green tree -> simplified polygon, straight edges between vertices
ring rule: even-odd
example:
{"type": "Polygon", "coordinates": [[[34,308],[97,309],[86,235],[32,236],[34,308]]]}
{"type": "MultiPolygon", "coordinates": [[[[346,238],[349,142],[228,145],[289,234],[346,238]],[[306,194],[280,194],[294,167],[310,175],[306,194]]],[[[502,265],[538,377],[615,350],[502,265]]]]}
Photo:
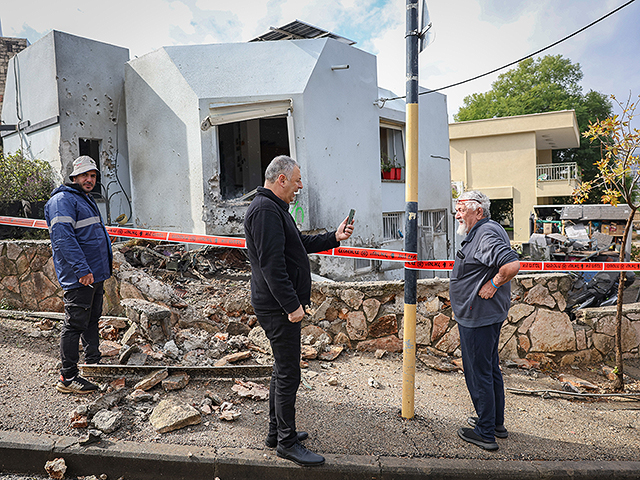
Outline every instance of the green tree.
{"type": "MultiPolygon", "coordinates": [[[[593,91],[583,94],[579,83],[583,76],[579,63],[574,64],[560,55],[550,55],[534,59],[527,59],[519,63],[518,66],[500,75],[489,92],[472,94],[464,99],[464,104],[454,116],[455,121],[463,121],[557,111],[571,109],[575,110],[580,131],[583,132],[589,128],[589,123],[610,116],[612,112],[612,105],[606,95],[593,91]]],[[[576,162],[581,168],[583,179],[587,181],[594,179],[598,172],[594,165],[600,156],[599,150],[593,147],[586,138],[581,138],[581,147],[574,149],[554,150],[553,155],[553,162],[576,162]]]]}
{"type": "Polygon", "coordinates": [[[31,202],[44,201],[49,198],[54,185],[53,176],[53,171],[49,163],[45,161],[37,159],[27,159],[19,151],[12,155],[5,155],[0,152],[0,201],[12,201],[21,200],[31,202]]]}
{"type": "MultiPolygon", "coordinates": [[[[623,235],[619,258],[620,263],[625,261],[626,246],[636,210],[640,207],[640,197],[638,190],[640,178],[640,130],[631,126],[638,103],[632,103],[630,95],[625,103],[618,102],[612,94],[611,98],[621,110],[621,115],[614,115],[590,124],[583,136],[591,142],[595,142],[598,151],[602,153],[595,166],[598,172],[594,180],[582,183],[574,194],[578,203],[583,203],[592,188],[599,186],[603,192],[601,201],[615,206],[623,200],[630,208],[630,213],[627,219],[623,235]]],[[[617,302],[615,347],[616,377],[613,387],[617,390],[623,390],[622,325],[622,305],[625,272],[620,272],[617,302]]]]}

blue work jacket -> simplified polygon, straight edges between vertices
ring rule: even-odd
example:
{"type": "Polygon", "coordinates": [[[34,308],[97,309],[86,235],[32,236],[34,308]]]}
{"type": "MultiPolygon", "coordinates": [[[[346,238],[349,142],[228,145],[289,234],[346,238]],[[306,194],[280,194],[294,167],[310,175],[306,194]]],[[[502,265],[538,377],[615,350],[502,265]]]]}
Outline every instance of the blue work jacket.
{"type": "Polygon", "coordinates": [[[92,272],[95,282],[100,282],[109,278],[112,273],[112,252],[110,239],[102,220],[98,207],[94,199],[74,184],[65,184],[55,189],[50,199],[45,206],[45,218],[49,231],[52,247],[55,271],[63,290],[69,290],[83,286],[78,279],[92,272]]]}

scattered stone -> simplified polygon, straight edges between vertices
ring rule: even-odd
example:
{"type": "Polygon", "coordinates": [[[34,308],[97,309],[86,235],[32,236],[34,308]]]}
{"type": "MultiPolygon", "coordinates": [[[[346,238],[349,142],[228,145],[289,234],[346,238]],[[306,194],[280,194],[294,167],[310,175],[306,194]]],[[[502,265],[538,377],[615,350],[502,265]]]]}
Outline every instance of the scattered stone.
{"type": "Polygon", "coordinates": [[[119,335],[119,330],[112,326],[107,326],[101,329],[100,330],[100,334],[101,338],[106,339],[104,340],[116,341],[119,335]]]}
{"type": "Polygon", "coordinates": [[[301,345],[301,358],[305,360],[312,360],[317,358],[318,356],[318,350],[313,347],[309,345],[301,345]]]}
{"type": "Polygon", "coordinates": [[[153,350],[153,348],[150,344],[147,344],[140,346],[141,352],[154,359],[159,361],[163,360],[165,354],[161,351],[157,351],[153,350]]]}
{"type": "Polygon", "coordinates": [[[303,340],[302,344],[312,345],[316,343],[323,335],[327,335],[325,331],[321,328],[315,325],[309,325],[301,329],[301,337],[303,340]]]}
{"type": "MultiPolygon", "coordinates": [[[[134,323],[142,328],[136,332],[139,334],[148,337],[154,343],[158,343],[163,341],[171,336],[171,313],[170,309],[159,304],[134,298],[122,299],[121,303],[126,309],[128,319],[134,323]]],[[[128,343],[123,339],[123,343],[128,343]]],[[[131,331],[132,326],[127,332],[131,331]]]]}
{"type": "Polygon", "coordinates": [[[241,412],[233,409],[233,404],[229,402],[224,402],[219,408],[219,419],[227,421],[233,421],[241,416],[241,412]]]}
{"type": "Polygon", "coordinates": [[[134,389],[138,389],[146,391],[152,388],[161,382],[168,377],[168,369],[165,368],[160,370],[155,371],[148,375],[135,385],[134,389]]]}
{"type": "Polygon", "coordinates": [[[179,358],[180,354],[179,348],[177,346],[174,340],[169,340],[171,341],[166,342],[163,348],[164,353],[168,356],[175,359],[179,358]]]}
{"type": "Polygon", "coordinates": [[[327,350],[323,352],[318,355],[318,359],[324,361],[332,361],[336,359],[344,349],[344,346],[340,345],[332,345],[327,348],[327,350]]]}
{"type": "Polygon", "coordinates": [[[110,326],[120,330],[127,328],[127,319],[119,317],[101,317],[98,324],[100,329],[110,326]]]}
{"type": "Polygon", "coordinates": [[[456,358],[452,360],[452,364],[462,371],[464,371],[463,361],[462,358],[456,358]]]}
{"type": "Polygon", "coordinates": [[[248,359],[252,357],[251,351],[243,351],[228,355],[222,358],[215,362],[215,366],[223,366],[229,363],[234,363],[239,361],[248,359]]]}
{"type": "Polygon", "coordinates": [[[122,377],[115,380],[110,383],[110,387],[114,390],[119,390],[126,387],[126,381],[125,377],[122,377]]]}
{"type": "Polygon", "coordinates": [[[240,397],[246,397],[251,398],[255,400],[267,400],[269,396],[269,388],[259,384],[252,382],[245,382],[237,379],[232,387],[232,391],[236,392],[240,397]]]}
{"type": "Polygon", "coordinates": [[[422,353],[417,354],[417,359],[421,361],[427,367],[437,371],[444,372],[450,372],[457,371],[458,367],[454,365],[447,360],[446,359],[422,353]]]}
{"type": "Polygon", "coordinates": [[[374,378],[370,377],[369,377],[367,382],[370,387],[377,389],[381,389],[382,387],[379,382],[377,382],[374,378]]]}
{"type": "Polygon", "coordinates": [[[200,406],[200,410],[203,415],[210,415],[212,412],[212,410],[210,406],[205,404],[200,406]]]}
{"type": "Polygon", "coordinates": [[[162,386],[165,391],[169,391],[178,390],[186,387],[190,380],[190,376],[185,373],[178,373],[168,377],[162,381],[162,386]]]}
{"type": "Polygon", "coordinates": [[[333,376],[329,378],[327,382],[330,386],[337,386],[339,383],[337,377],[333,376]]]}
{"type": "Polygon", "coordinates": [[[243,335],[247,335],[250,333],[251,329],[249,326],[241,322],[231,321],[227,326],[226,330],[228,334],[232,336],[243,335]]]}
{"type": "Polygon", "coordinates": [[[215,393],[208,390],[205,393],[205,397],[211,400],[213,404],[214,405],[218,406],[222,404],[224,402],[223,401],[220,396],[219,396],[215,393]]]}
{"type": "Polygon", "coordinates": [[[121,365],[126,365],[128,361],[132,354],[141,352],[141,348],[137,345],[126,345],[126,344],[121,347],[119,355],[118,362],[121,365]]]}
{"type": "Polygon", "coordinates": [[[382,349],[379,349],[374,352],[374,356],[378,359],[380,359],[384,357],[387,352],[386,351],[382,349]]]}
{"type": "Polygon", "coordinates": [[[46,462],[44,467],[50,478],[57,480],[63,480],[67,467],[65,462],[63,458],[58,458],[46,462]]]}
{"type": "Polygon", "coordinates": [[[48,318],[46,318],[34,324],[36,325],[34,326],[42,331],[49,331],[53,329],[54,328],[54,324],[52,320],[48,318]]]}
{"type": "Polygon", "coordinates": [[[127,397],[136,403],[140,402],[147,401],[153,401],[154,397],[154,395],[144,390],[140,389],[134,389],[132,393],[127,397]]]}
{"type": "Polygon", "coordinates": [[[533,369],[538,369],[540,366],[540,362],[526,358],[522,359],[518,358],[516,359],[511,359],[504,362],[505,367],[510,368],[520,368],[528,370],[533,369]]]}
{"type": "Polygon", "coordinates": [[[74,411],[71,418],[70,425],[71,428],[86,428],[88,425],[88,419],[86,415],[81,414],[76,411],[74,411]]]}
{"type": "Polygon", "coordinates": [[[115,406],[125,397],[127,393],[127,389],[121,389],[104,395],[95,400],[95,401],[87,406],[87,415],[90,420],[95,414],[101,410],[105,409],[109,409],[115,406]]]}
{"type": "Polygon", "coordinates": [[[558,378],[559,382],[568,383],[575,387],[579,389],[593,390],[597,390],[599,388],[592,383],[572,375],[566,374],[560,374],[558,378]]]}
{"type": "Polygon", "coordinates": [[[117,411],[101,410],[96,413],[92,419],[91,423],[93,427],[105,433],[111,433],[118,429],[123,416],[121,412],[117,411]]]}
{"type": "Polygon", "coordinates": [[[129,358],[127,362],[127,365],[136,366],[141,366],[145,365],[148,358],[148,355],[142,352],[136,352],[138,353],[133,353],[129,358]]]}
{"type": "Polygon", "coordinates": [[[343,332],[339,332],[334,338],[334,344],[337,345],[342,345],[348,347],[346,348],[351,348],[351,342],[348,336],[343,332]]]}
{"type": "Polygon", "coordinates": [[[200,412],[192,406],[186,403],[182,403],[175,399],[165,399],[156,406],[151,414],[149,419],[154,429],[160,433],[165,433],[191,425],[199,424],[202,420],[200,412]]]}
{"type": "Polygon", "coordinates": [[[133,323],[130,327],[125,333],[122,339],[122,345],[133,345],[136,343],[145,339],[144,332],[138,323],[133,323]]]}
{"type": "Polygon", "coordinates": [[[102,431],[95,429],[89,429],[87,434],[81,437],[78,442],[80,446],[87,446],[96,443],[100,442],[102,438],[102,431]]]}
{"type": "Polygon", "coordinates": [[[120,352],[121,348],[120,344],[114,341],[109,340],[105,340],[100,343],[99,349],[103,357],[109,357],[118,356],[120,352]]]}

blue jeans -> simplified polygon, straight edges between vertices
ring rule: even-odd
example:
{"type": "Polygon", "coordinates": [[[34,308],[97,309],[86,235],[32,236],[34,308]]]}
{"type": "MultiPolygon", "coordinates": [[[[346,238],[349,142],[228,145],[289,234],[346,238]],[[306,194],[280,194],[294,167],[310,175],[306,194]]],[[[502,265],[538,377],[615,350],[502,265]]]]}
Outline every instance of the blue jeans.
{"type": "Polygon", "coordinates": [[[474,407],[478,417],[478,421],[474,431],[486,440],[495,441],[494,434],[496,426],[504,425],[504,417],[505,397],[503,379],[499,363],[498,346],[502,322],[477,328],[469,328],[458,325],[459,329],[465,379],[474,407]]]}
{"type": "Polygon", "coordinates": [[[269,435],[277,434],[278,444],[288,449],[297,442],[297,436],[295,416],[295,409],[296,395],[301,379],[300,361],[301,355],[301,322],[295,323],[290,322],[286,313],[282,311],[280,312],[264,313],[256,312],[257,319],[269,339],[275,360],[270,385],[269,408],[269,435]]]}
{"type": "Polygon", "coordinates": [[[76,376],[79,372],[77,365],[79,360],[79,339],[83,345],[86,364],[98,364],[101,358],[99,347],[99,330],[98,323],[102,312],[103,298],[103,281],[91,285],[65,291],[63,298],[64,303],[65,319],[61,330],[60,345],[60,351],[62,364],[61,375],[66,379],[70,379],[76,376]]]}

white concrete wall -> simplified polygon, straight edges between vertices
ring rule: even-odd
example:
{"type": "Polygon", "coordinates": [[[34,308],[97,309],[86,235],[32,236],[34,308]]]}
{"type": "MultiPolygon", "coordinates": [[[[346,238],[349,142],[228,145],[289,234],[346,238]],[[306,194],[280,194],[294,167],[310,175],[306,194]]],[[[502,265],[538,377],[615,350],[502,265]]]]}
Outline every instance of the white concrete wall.
{"type": "MultiPolygon", "coordinates": [[[[80,154],[78,138],[100,140],[100,154],[101,182],[106,189],[102,191],[102,196],[111,198],[109,214],[112,222],[121,214],[131,216],[131,208],[125,196],[130,196],[130,189],[124,94],[124,67],[129,58],[128,49],[60,32],[54,31],[61,137],[59,147],[62,170],[66,177],[72,170],[72,162],[80,154]]],[[[98,198],[98,204],[104,206],[104,200],[98,198]]]]}
{"type": "Polygon", "coordinates": [[[294,109],[294,118],[296,130],[298,160],[301,165],[305,187],[299,196],[300,206],[306,211],[302,230],[336,229],[352,208],[356,210],[356,232],[347,244],[368,245],[380,237],[382,228],[381,215],[382,208],[379,160],[379,128],[378,109],[373,103],[377,97],[377,79],[376,60],[374,56],[335,40],[327,40],[326,45],[316,65],[303,97],[302,105],[294,109]],[[349,65],[349,69],[331,70],[332,65],[349,65]]]}
{"type": "Polygon", "coordinates": [[[199,108],[198,99],[164,48],[128,62],[125,71],[130,167],[134,208],[133,222],[137,227],[192,233],[204,233],[204,223],[202,219],[203,192],[202,185],[202,167],[199,131],[199,108]]]}
{"type": "MultiPolygon", "coordinates": [[[[15,124],[28,119],[33,124],[46,120],[59,114],[54,41],[54,32],[50,32],[38,41],[19,53],[9,62],[2,111],[2,121],[6,124],[15,124]]],[[[57,124],[30,134],[18,133],[3,136],[4,149],[9,154],[21,149],[28,158],[36,158],[48,161],[59,175],[62,181],[60,156],[58,148],[60,136],[59,125],[57,124]]]]}

